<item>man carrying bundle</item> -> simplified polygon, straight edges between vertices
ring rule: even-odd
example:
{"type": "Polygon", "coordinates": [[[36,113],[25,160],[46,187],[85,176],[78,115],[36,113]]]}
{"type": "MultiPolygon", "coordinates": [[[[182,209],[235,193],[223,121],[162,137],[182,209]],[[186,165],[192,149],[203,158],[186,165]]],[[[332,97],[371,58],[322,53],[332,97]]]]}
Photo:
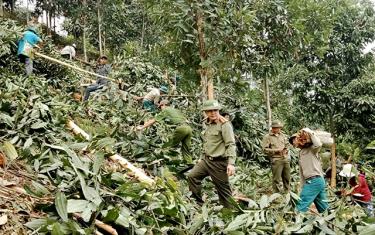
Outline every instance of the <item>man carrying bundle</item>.
{"type": "Polygon", "coordinates": [[[143,100],[143,108],[150,112],[155,112],[159,104],[160,98],[161,95],[169,93],[168,92],[168,88],[165,86],[163,85],[159,87],[161,88],[153,88],[149,89],[149,92],[143,97],[135,96],[134,99],[137,100],[143,100]]]}
{"type": "Polygon", "coordinates": [[[325,181],[323,177],[323,172],[320,159],[319,154],[318,154],[322,146],[321,140],[316,136],[312,130],[308,128],[304,128],[297,133],[292,135],[289,139],[289,142],[295,147],[300,149],[299,156],[299,161],[300,175],[302,190],[300,194],[300,199],[297,204],[297,210],[301,212],[307,212],[311,204],[314,203],[319,213],[324,212],[328,207],[327,198],[325,188],[325,181]]]}
{"type": "Polygon", "coordinates": [[[182,112],[176,109],[169,106],[169,101],[163,100],[159,103],[159,107],[161,110],[161,112],[155,116],[155,118],[148,121],[143,125],[137,127],[137,130],[145,129],[157,122],[164,122],[170,126],[170,127],[175,128],[173,134],[169,139],[169,141],[162,147],[177,147],[181,143],[181,151],[188,164],[192,162],[190,151],[192,135],[192,128],[188,124],[186,117],[182,113],[182,112]]]}
{"type": "Polygon", "coordinates": [[[288,141],[286,135],[280,132],[283,127],[282,123],[278,120],[273,121],[271,126],[271,130],[268,134],[264,136],[262,143],[262,148],[265,153],[271,158],[272,170],[273,179],[272,182],[274,192],[283,192],[283,188],[286,192],[290,191],[290,160],[288,154],[288,141]]]}

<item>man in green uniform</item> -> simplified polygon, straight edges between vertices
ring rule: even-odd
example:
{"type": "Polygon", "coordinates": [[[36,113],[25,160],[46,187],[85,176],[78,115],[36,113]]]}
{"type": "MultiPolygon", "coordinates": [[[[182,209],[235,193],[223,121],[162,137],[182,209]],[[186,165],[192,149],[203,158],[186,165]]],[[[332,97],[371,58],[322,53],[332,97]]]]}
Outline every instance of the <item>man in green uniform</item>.
{"type": "Polygon", "coordinates": [[[273,181],[272,179],[273,187],[274,192],[283,192],[283,186],[285,191],[290,191],[290,160],[288,156],[288,141],[286,135],[280,132],[283,126],[279,120],[272,121],[271,129],[270,133],[265,135],[262,142],[262,148],[265,153],[271,158],[272,169],[273,181]]]}
{"type": "Polygon", "coordinates": [[[196,199],[198,203],[203,203],[201,196],[201,188],[202,190],[201,182],[205,177],[210,176],[218,193],[220,202],[224,207],[231,208],[230,199],[232,195],[228,179],[228,176],[234,175],[235,171],[234,165],[236,156],[236,150],[235,139],[231,123],[219,114],[221,107],[217,100],[208,100],[203,103],[203,110],[207,116],[206,123],[206,129],[204,132],[204,156],[197,163],[192,170],[187,176],[190,190],[192,191],[192,194],[196,199]]]}
{"type": "Polygon", "coordinates": [[[144,129],[152,125],[156,122],[160,122],[164,121],[166,123],[170,126],[175,128],[173,135],[171,136],[169,140],[163,147],[177,147],[181,142],[182,146],[181,147],[182,153],[188,163],[192,162],[190,151],[192,135],[192,128],[187,124],[187,120],[185,116],[178,110],[169,106],[169,102],[167,100],[163,100],[159,103],[159,107],[161,110],[161,112],[155,116],[155,118],[148,121],[143,125],[137,127],[138,131],[144,129]]]}

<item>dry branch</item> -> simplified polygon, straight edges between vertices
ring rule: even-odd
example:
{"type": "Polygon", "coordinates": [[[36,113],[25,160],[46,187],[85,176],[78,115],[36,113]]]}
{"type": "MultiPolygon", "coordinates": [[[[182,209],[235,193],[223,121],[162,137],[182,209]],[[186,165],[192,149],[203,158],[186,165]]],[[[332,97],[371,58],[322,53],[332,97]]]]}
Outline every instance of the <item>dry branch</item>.
{"type": "MultiPolygon", "coordinates": [[[[118,235],[117,231],[111,226],[97,219],[95,219],[95,225],[99,228],[103,230],[112,235],[118,235]]],[[[80,214],[78,213],[73,213],[73,216],[77,218],[82,218],[80,214]]]]}
{"type": "Polygon", "coordinates": [[[87,140],[90,140],[90,135],[83,130],[72,121],[70,120],[68,120],[67,124],[68,128],[72,130],[74,134],[75,134],[79,135],[78,134],[82,136],[87,140]]]}

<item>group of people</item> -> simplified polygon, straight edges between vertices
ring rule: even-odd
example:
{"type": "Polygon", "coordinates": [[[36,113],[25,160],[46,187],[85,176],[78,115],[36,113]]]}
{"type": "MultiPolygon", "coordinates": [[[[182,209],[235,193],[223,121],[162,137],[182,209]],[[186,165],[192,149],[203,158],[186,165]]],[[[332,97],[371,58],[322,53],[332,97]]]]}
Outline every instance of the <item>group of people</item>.
{"type": "MultiPolygon", "coordinates": [[[[300,149],[298,159],[300,174],[300,187],[301,185],[300,199],[297,204],[297,210],[301,212],[307,212],[313,202],[317,210],[321,213],[328,209],[328,205],[325,187],[326,187],[324,176],[320,159],[319,152],[322,147],[322,143],[318,136],[310,128],[305,128],[294,134],[289,138],[280,131],[284,127],[280,121],[276,120],[272,122],[270,133],[264,136],[262,143],[262,149],[270,158],[271,162],[272,176],[273,176],[272,183],[274,192],[286,192],[290,191],[290,158],[289,149],[290,145],[296,148],[300,149]]],[[[355,175],[355,168],[350,164],[345,164],[343,169],[339,174],[340,176],[350,178],[348,182],[351,187],[349,191],[343,190],[339,193],[343,195],[352,195],[354,200],[360,205],[365,208],[369,215],[373,217],[372,197],[371,192],[366,182],[364,174],[355,175]]]]}
{"type": "MultiPolygon", "coordinates": [[[[274,120],[271,126],[271,131],[263,137],[262,146],[263,150],[270,158],[271,162],[273,191],[278,192],[290,192],[290,157],[289,150],[290,146],[300,149],[299,154],[299,163],[301,186],[300,200],[297,205],[297,210],[305,213],[313,202],[319,213],[324,212],[328,207],[324,176],[319,155],[322,144],[319,138],[308,128],[304,128],[289,138],[280,131],[284,127],[280,121],[274,120]]],[[[232,126],[228,119],[219,114],[221,107],[217,100],[208,100],[203,103],[202,110],[205,114],[205,129],[203,133],[204,145],[204,155],[187,175],[188,183],[193,196],[198,203],[202,203],[201,190],[201,182],[205,177],[210,176],[219,196],[220,203],[226,207],[231,207],[231,192],[228,177],[235,173],[236,145],[232,126]]],[[[157,122],[166,122],[174,131],[169,140],[163,147],[176,147],[181,144],[181,151],[187,162],[192,162],[190,151],[191,141],[193,134],[189,122],[182,112],[170,106],[167,100],[160,100],[161,96],[168,93],[168,89],[165,85],[158,88],[151,88],[145,96],[134,96],[135,100],[142,100],[142,105],[145,110],[154,113],[160,108],[160,112],[152,119],[137,127],[138,130],[145,129],[157,122]]],[[[28,27],[18,44],[18,56],[25,65],[26,75],[32,74],[33,68],[33,48],[41,45],[42,41],[35,27],[28,27]]],[[[343,195],[355,195],[362,206],[372,214],[371,194],[363,174],[358,175],[358,181],[351,172],[346,172],[349,167],[345,166],[340,175],[350,178],[349,182],[353,189],[348,192],[342,191],[343,195]]],[[[101,55],[95,68],[95,73],[100,75],[94,84],[88,86],[85,91],[83,101],[87,101],[91,92],[101,89],[109,83],[108,77],[112,69],[107,56],[101,55]]],[[[76,44],[62,48],[61,55],[67,59],[74,59],[76,55],[76,44]]]]}

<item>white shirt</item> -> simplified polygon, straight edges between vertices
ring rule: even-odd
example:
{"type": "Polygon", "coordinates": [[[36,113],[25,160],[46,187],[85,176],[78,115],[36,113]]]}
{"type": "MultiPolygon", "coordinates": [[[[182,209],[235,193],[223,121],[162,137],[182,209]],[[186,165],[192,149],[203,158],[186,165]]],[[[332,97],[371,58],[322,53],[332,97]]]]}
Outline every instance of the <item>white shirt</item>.
{"type": "Polygon", "coordinates": [[[160,90],[157,88],[151,88],[153,89],[148,89],[149,91],[144,97],[145,100],[153,101],[156,105],[159,101],[160,97],[160,90]]]}
{"type": "Polygon", "coordinates": [[[72,46],[66,46],[61,50],[61,54],[64,55],[68,55],[66,54],[70,55],[70,59],[74,58],[76,56],[76,52],[74,47],[72,46]]]}

